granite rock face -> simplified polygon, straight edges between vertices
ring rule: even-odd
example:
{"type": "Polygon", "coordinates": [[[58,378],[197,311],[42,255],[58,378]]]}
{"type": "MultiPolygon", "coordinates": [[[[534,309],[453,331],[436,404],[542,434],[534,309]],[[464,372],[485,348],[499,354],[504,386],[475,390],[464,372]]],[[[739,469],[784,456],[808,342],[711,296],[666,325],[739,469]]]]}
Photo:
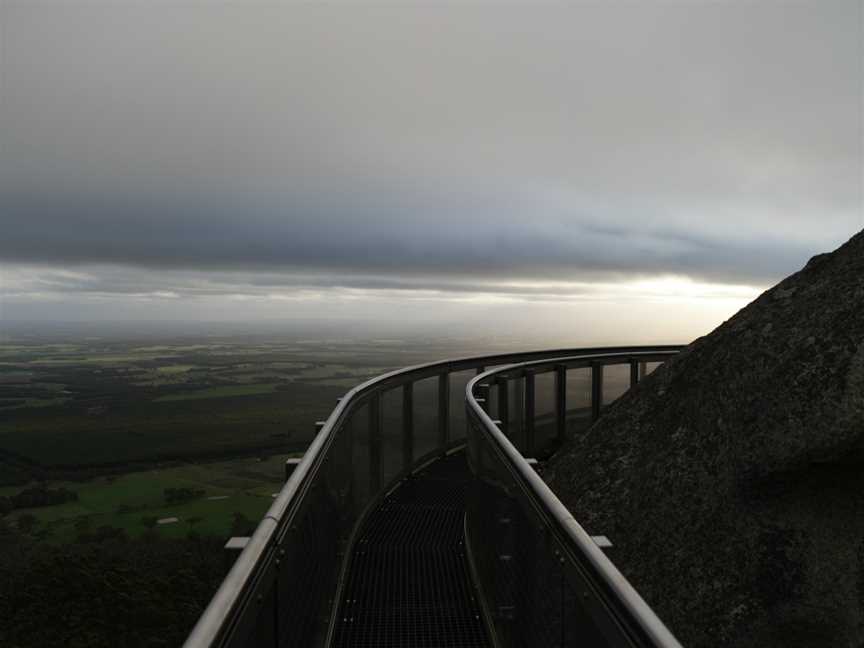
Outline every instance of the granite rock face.
{"type": "Polygon", "coordinates": [[[586,434],[562,448],[543,472],[551,487],[590,533],[608,535],[614,544],[610,557],[685,646],[780,647],[864,647],[864,326],[864,235],[862,231],[835,252],[814,257],[805,268],[765,293],[709,335],[698,340],[618,400],[586,434]]]}

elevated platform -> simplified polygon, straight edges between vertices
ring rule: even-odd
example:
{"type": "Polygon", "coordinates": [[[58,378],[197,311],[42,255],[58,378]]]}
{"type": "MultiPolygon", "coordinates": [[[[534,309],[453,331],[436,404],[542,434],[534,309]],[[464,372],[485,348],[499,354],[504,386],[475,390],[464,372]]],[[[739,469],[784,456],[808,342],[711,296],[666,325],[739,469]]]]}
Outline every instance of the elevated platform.
{"type": "Polygon", "coordinates": [[[345,394],[318,432],[237,559],[185,643],[186,648],[377,647],[450,648],[498,646],[560,648],[681,648],[678,642],[536,472],[527,458],[545,457],[604,412],[604,393],[615,398],[628,374],[631,388],[655,365],[675,355],[677,346],[540,350],[451,359],[393,371],[364,382],[345,394]]]}

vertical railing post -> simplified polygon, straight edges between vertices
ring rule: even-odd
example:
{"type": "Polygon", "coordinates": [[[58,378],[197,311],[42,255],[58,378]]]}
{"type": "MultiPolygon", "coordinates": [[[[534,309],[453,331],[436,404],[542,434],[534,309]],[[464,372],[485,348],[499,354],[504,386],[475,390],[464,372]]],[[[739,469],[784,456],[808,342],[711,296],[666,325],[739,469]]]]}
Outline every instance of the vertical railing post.
{"type": "Polygon", "coordinates": [[[630,368],[630,386],[631,388],[637,385],[640,379],[639,372],[639,362],[636,360],[630,360],[629,364],[630,368]]]}
{"type": "Polygon", "coordinates": [[[441,373],[438,378],[438,417],[439,439],[439,448],[444,448],[449,443],[450,437],[450,373],[441,373]]]}
{"type": "Polygon", "coordinates": [[[603,393],[603,365],[598,362],[593,362],[591,366],[592,388],[591,406],[592,418],[592,422],[599,420],[602,405],[603,393]]]}
{"type": "Polygon", "coordinates": [[[640,370],[639,368],[640,376],[639,374],[640,381],[643,380],[646,376],[648,372],[647,371],[647,362],[640,362],[640,370]]]}
{"type": "Polygon", "coordinates": [[[535,396],[535,373],[529,370],[525,372],[524,379],[524,428],[525,444],[524,453],[529,457],[535,457],[535,409],[536,405],[535,396]]]}
{"type": "Polygon", "coordinates": [[[477,385],[477,394],[478,402],[486,413],[490,413],[490,385],[487,383],[481,383],[477,385]]]}
{"type": "Polygon", "coordinates": [[[407,382],[402,389],[402,404],[403,452],[403,468],[408,469],[413,464],[414,446],[414,428],[413,405],[414,386],[413,382],[407,382]]]}
{"type": "Polygon", "coordinates": [[[375,495],[380,488],[381,474],[381,446],[382,432],[381,393],[376,393],[370,398],[368,406],[369,420],[368,430],[369,436],[368,440],[369,450],[370,472],[370,495],[375,495]]]}
{"type": "Polygon", "coordinates": [[[558,440],[563,442],[566,434],[566,412],[567,374],[567,369],[565,365],[555,365],[555,396],[554,400],[556,432],[558,440]]]}
{"type": "Polygon", "coordinates": [[[500,429],[509,439],[509,394],[508,390],[509,382],[507,378],[502,376],[496,379],[497,391],[498,418],[500,421],[500,429]]]}

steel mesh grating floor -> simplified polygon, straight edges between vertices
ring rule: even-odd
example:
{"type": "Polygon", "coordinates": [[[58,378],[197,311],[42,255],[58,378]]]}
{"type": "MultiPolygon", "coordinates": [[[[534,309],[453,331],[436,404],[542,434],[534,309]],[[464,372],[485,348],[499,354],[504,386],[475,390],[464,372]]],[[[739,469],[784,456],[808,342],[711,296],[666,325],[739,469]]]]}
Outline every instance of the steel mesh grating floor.
{"type": "Polygon", "coordinates": [[[354,547],[335,631],[335,647],[485,648],[489,646],[476,593],[469,575],[463,539],[464,495],[470,475],[462,453],[434,462],[418,475],[404,482],[367,517],[354,547]]]}

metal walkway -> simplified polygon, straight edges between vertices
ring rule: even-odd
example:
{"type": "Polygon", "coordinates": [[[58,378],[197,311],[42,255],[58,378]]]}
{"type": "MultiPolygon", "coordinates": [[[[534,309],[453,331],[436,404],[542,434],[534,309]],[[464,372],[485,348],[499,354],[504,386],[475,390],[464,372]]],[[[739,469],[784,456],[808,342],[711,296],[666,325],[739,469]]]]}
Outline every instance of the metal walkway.
{"type": "Polygon", "coordinates": [[[465,648],[494,646],[504,648],[682,648],[673,636],[526,460],[550,455],[588,420],[599,419],[610,396],[620,394],[629,372],[629,386],[637,385],[653,363],[662,363],[678,352],[677,346],[541,350],[459,358],[399,369],[366,381],[344,395],[318,431],[299,464],[286,466],[287,480],[186,641],[185,648],[465,648]]]}
{"type": "Polygon", "coordinates": [[[388,647],[443,648],[483,648],[490,646],[483,623],[477,594],[470,578],[463,539],[466,490],[470,477],[464,454],[459,453],[433,463],[418,474],[404,481],[365,519],[352,552],[336,625],[334,645],[340,648],[388,647]]]}

